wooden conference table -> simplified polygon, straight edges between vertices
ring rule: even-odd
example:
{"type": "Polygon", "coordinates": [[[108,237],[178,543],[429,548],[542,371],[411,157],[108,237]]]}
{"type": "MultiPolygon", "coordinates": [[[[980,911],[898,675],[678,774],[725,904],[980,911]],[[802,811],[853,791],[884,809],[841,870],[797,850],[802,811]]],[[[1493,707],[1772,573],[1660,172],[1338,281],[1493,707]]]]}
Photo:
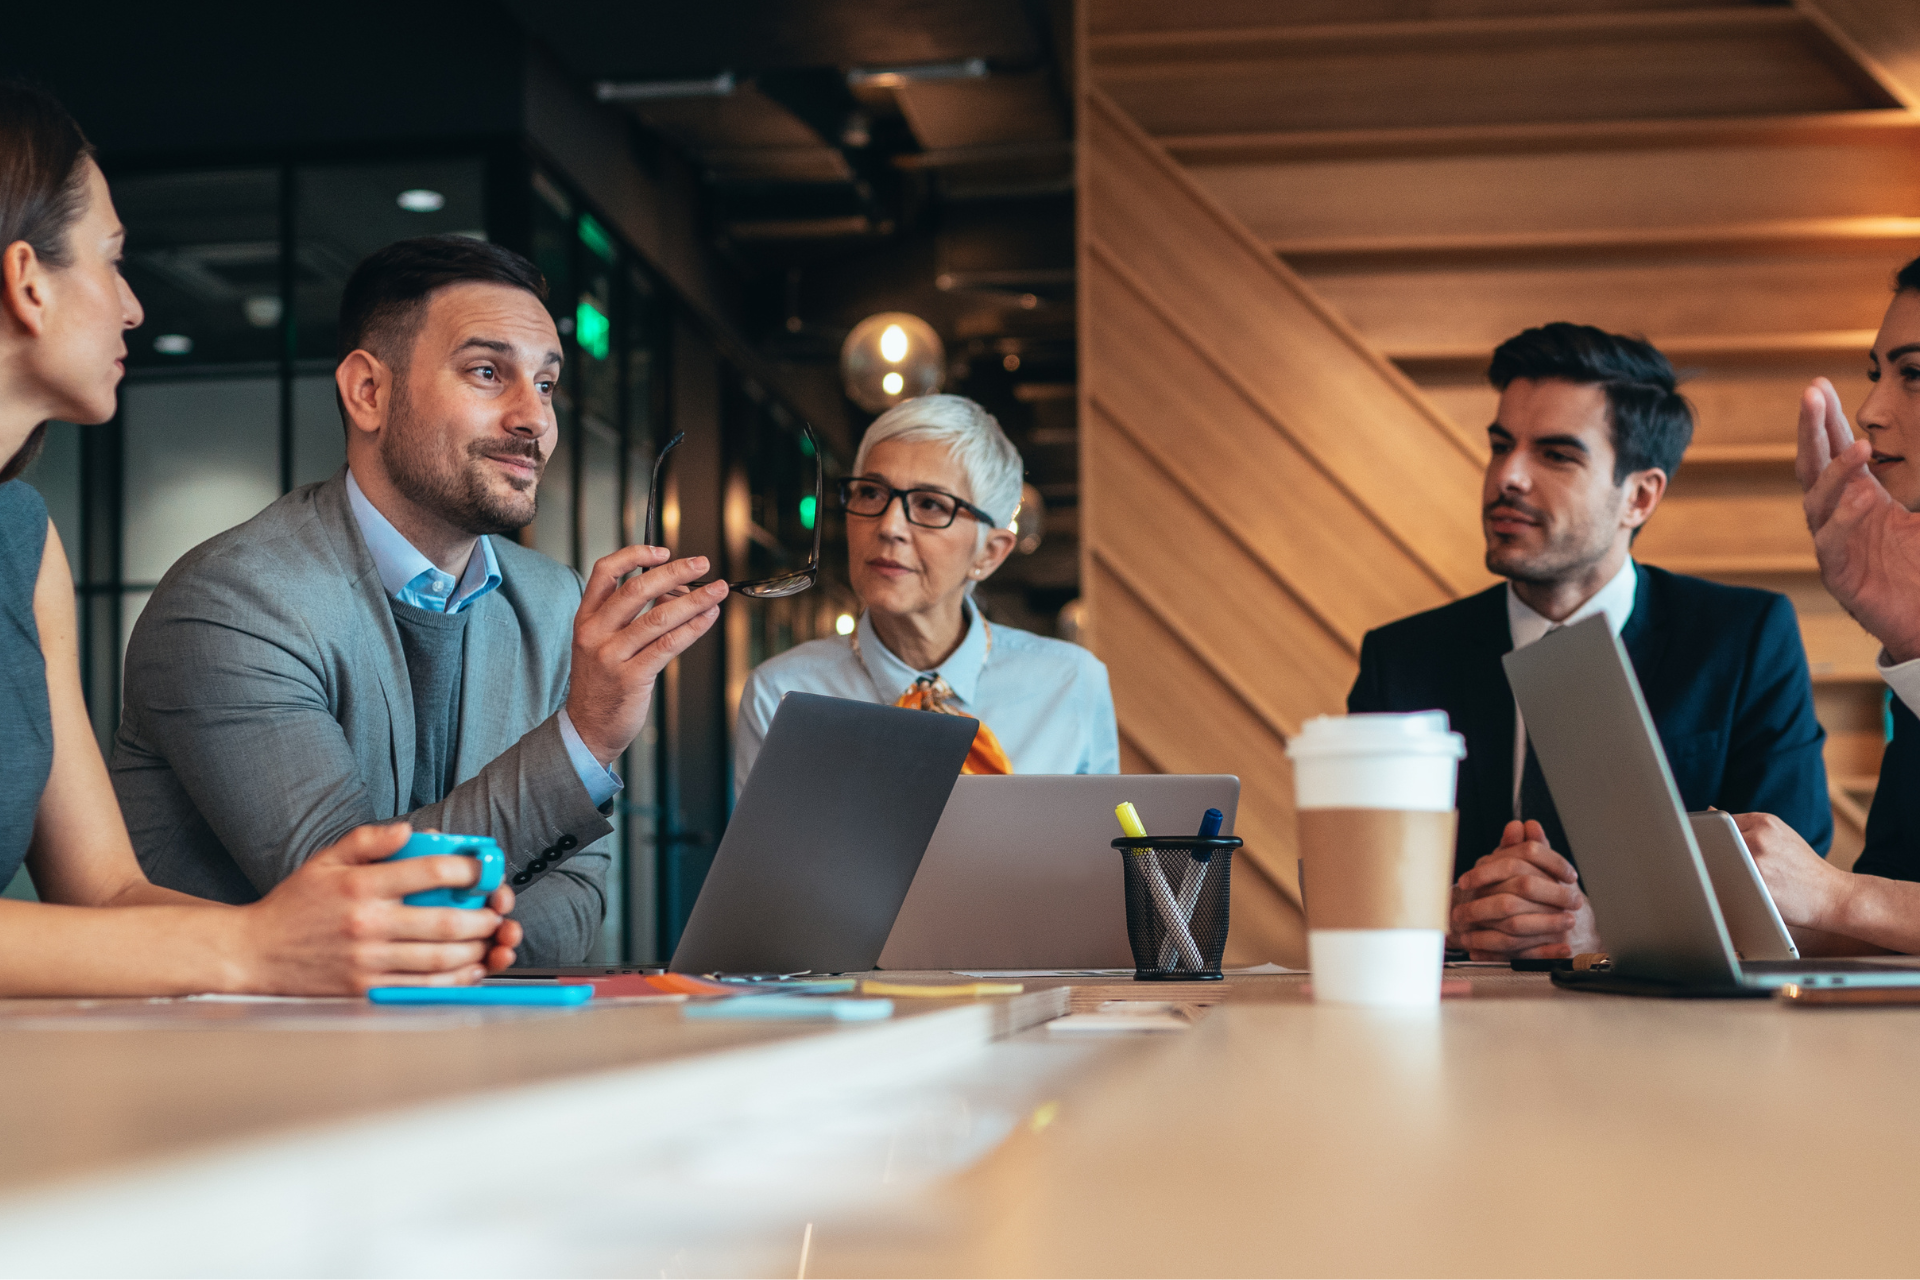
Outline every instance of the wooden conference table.
{"type": "Polygon", "coordinates": [[[1920,1266],[1920,1008],[1799,1009],[1763,1002],[1671,1002],[1561,993],[1538,976],[1469,970],[1473,993],[1425,1014],[1315,1007],[1292,976],[1230,978],[1186,1032],[1087,1039],[1050,1034],[1043,1023],[1067,1008],[1162,994],[1108,979],[1029,979],[1027,995],[974,1002],[901,1001],[895,1019],[863,1025],[689,1022],[676,1006],[613,1006],[557,1015],[381,1019],[370,1007],[0,1001],[0,1274],[1615,1275],[1907,1274],[1920,1266]]]}

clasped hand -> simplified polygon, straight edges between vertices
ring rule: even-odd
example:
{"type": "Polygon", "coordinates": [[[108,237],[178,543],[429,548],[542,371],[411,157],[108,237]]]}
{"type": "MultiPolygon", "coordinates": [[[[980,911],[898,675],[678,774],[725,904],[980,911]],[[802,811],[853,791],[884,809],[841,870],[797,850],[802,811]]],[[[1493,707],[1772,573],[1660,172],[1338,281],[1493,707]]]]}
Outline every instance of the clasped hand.
{"type": "Polygon", "coordinates": [[[1591,906],[1579,886],[1577,873],[1570,863],[1550,847],[1540,822],[1508,822],[1499,848],[1479,860],[1454,886],[1448,946],[1467,950],[1474,960],[1555,959],[1600,949],[1591,906]]]}

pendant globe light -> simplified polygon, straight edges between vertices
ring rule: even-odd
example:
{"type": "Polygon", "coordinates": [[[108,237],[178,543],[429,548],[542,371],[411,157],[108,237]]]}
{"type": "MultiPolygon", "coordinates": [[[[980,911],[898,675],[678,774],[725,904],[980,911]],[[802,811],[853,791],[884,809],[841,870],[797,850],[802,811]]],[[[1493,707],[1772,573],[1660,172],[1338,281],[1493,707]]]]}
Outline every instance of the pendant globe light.
{"type": "Polygon", "coordinates": [[[930,325],[910,313],[884,312],[865,318],[850,332],[842,348],[841,367],[847,396],[868,412],[879,413],[903,401],[939,391],[945,379],[945,353],[940,338],[930,325]]]}

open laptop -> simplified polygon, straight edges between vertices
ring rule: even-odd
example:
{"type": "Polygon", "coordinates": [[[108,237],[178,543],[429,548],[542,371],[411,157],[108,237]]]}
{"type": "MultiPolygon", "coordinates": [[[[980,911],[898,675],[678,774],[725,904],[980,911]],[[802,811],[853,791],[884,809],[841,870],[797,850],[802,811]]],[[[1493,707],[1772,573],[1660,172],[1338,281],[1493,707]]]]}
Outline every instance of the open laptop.
{"type": "Polygon", "coordinates": [[[979,726],[973,719],[793,692],[783,697],[668,967],[682,973],[862,972],[874,968],[979,726]]]}
{"type": "Polygon", "coordinates": [[[1689,820],[1738,960],[1798,960],[1799,952],[1731,814],[1719,811],[1689,813],[1689,820]]]}
{"type": "Polygon", "coordinates": [[[1693,828],[1681,803],[1628,654],[1598,614],[1506,655],[1503,662],[1586,888],[1612,964],[1609,971],[1556,972],[1556,984],[1613,992],[1674,996],[1765,995],[1789,983],[1805,987],[1920,987],[1920,973],[1901,960],[1743,960],[1737,956],[1693,828]]]}
{"type": "Polygon", "coordinates": [[[1121,856],[1109,844],[1119,833],[1113,810],[1123,801],[1133,800],[1150,833],[1195,833],[1207,809],[1216,807],[1226,816],[1222,834],[1232,835],[1240,781],[1231,775],[1036,775],[1030,776],[962,776],[956,783],[878,961],[882,969],[1037,969],[1134,968],[1127,932],[1121,856]]]}

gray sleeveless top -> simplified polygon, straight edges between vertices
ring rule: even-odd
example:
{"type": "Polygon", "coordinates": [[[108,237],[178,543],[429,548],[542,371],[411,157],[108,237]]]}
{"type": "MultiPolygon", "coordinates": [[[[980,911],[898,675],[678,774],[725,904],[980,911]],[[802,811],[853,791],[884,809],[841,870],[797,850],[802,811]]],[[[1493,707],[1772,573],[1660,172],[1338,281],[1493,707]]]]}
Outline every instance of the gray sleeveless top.
{"type": "Polygon", "coordinates": [[[32,835],[37,808],[51,771],[53,743],[46,672],[32,604],[45,546],[49,515],[41,497],[31,486],[18,480],[0,484],[0,888],[11,880],[25,857],[32,835]]]}

